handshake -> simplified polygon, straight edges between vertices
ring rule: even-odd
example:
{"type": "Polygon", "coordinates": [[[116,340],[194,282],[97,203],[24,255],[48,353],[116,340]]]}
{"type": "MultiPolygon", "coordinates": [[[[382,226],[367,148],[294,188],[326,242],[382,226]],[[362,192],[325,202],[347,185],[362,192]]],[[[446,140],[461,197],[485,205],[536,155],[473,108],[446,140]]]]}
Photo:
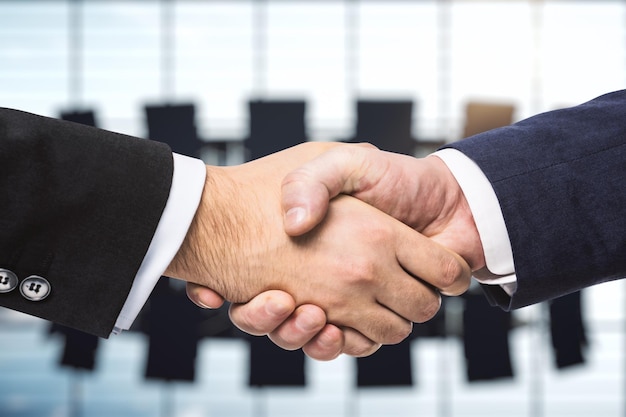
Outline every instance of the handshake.
{"type": "Polygon", "coordinates": [[[483,248],[470,208],[456,180],[442,160],[435,156],[419,158],[385,152],[366,144],[306,143],[239,166],[227,167],[207,166],[207,176],[200,204],[183,244],[164,275],[186,280],[189,298],[202,307],[217,308],[226,300],[231,301],[230,316],[236,326],[251,334],[268,335],[273,342],[285,349],[303,349],[307,355],[320,360],[330,360],[342,353],[354,356],[368,356],[384,344],[397,344],[410,334],[413,322],[426,322],[438,312],[442,295],[459,295],[469,287],[471,272],[485,267],[483,248]]]}

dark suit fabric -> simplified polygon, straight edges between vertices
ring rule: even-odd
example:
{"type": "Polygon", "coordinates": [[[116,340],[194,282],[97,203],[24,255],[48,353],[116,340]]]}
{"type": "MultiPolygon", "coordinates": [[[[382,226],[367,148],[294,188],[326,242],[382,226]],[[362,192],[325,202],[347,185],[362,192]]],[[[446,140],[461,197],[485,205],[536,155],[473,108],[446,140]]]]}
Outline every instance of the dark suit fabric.
{"type": "Polygon", "coordinates": [[[173,165],[171,150],[164,144],[130,137],[71,122],[48,118],[8,109],[0,109],[0,187],[4,203],[0,207],[0,267],[13,270],[21,280],[32,274],[42,275],[51,283],[52,291],[45,300],[34,302],[24,299],[18,290],[0,295],[0,305],[36,316],[103,337],[110,334],[153,236],[167,200],[172,181],[173,165]]]}
{"type": "MultiPolygon", "coordinates": [[[[59,366],[92,371],[96,364],[96,357],[99,340],[97,336],[54,323],[52,323],[50,329],[50,333],[57,333],[63,336],[64,347],[62,355],[59,361],[59,366]]],[[[95,112],[88,110],[77,110],[75,111],[66,111],[61,114],[61,119],[83,124],[89,126],[96,126],[95,112]]]]}
{"type": "Polygon", "coordinates": [[[521,307],[573,292],[597,283],[626,277],[626,90],[607,94],[576,107],[544,113],[512,125],[476,135],[451,145],[476,162],[493,186],[502,211],[510,239],[518,284],[516,293],[510,298],[498,286],[484,287],[491,301],[507,309],[521,307]]]}

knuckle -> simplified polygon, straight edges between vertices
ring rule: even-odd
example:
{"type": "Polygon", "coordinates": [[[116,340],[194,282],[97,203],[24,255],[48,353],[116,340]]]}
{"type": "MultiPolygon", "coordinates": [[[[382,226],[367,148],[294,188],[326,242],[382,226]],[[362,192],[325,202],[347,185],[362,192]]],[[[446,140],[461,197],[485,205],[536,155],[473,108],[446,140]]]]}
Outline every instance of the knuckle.
{"type": "Polygon", "coordinates": [[[300,167],[291,171],[285,175],[281,183],[281,187],[284,188],[292,186],[296,186],[301,183],[303,183],[307,181],[309,177],[309,174],[304,168],[300,167]]]}
{"type": "Polygon", "coordinates": [[[319,360],[326,361],[334,359],[341,354],[344,343],[343,334],[335,327],[336,332],[330,331],[323,331],[316,337],[312,340],[306,343],[302,348],[303,352],[308,356],[314,359],[319,360]]]}
{"type": "Polygon", "coordinates": [[[394,328],[387,333],[382,341],[383,344],[389,344],[394,345],[399,343],[409,337],[412,332],[413,327],[412,322],[408,321],[399,326],[394,326],[394,328]]]}
{"type": "Polygon", "coordinates": [[[378,150],[378,147],[373,144],[374,143],[368,142],[361,142],[354,145],[356,146],[367,149],[374,150],[378,150]]]}
{"type": "Polygon", "coordinates": [[[446,257],[441,268],[442,273],[440,278],[440,282],[438,286],[441,289],[447,289],[456,286],[459,282],[463,280],[465,272],[461,264],[455,258],[451,257],[446,257]]]}
{"type": "Polygon", "coordinates": [[[319,349],[315,346],[305,345],[302,349],[305,354],[309,357],[316,360],[321,361],[329,361],[335,359],[342,353],[340,349],[331,350],[327,349],[319,349]]]}
{"type": "Polygon", "coordinates": [[[374,262],[370,259],[366,257],[355,257],[350,264],[349,273],[347,277],[349,280],[356,284],[361,283],[368,283],[374,281],[376,278],[377,268],[374,262]]]}
{"type": "Polygon", "coordinates": [[[254,317],[248,309],[243,305],[238,305],[232,304],[229,309],[229,318],[236,327],[249,334],[258,336],[267,334],[268,330],[259,320],[255,320],[254,317]]]}
{"type": "Polygon", "coordinates": [[[367,328],[363,328],[364,334],[367,334],[369,339],[375,343],[378,343],[386,345],[394,345],[399,343],[406,339],[411,334],[413,327],[413,323],[407,319],[401,319],[397,317],[388,316],[385,319],[381,318],[369,318],[367,328]]]}
{"type": "Polygon", "coordinates": [[[441,298],[438,292],[420,304],[420,309],[419,309],[417,318],[415,321],[418,323],[423,323],[433,318],[438,312],[440,308],[441,304],[441,298]]]}
{"type": "Polygon", "coordinates": [[[381,344],[376,343],[372,341],[364,342],[357,344],[346,345],[344,348],[343,353],[350,356],[357,357],[364,357],[369,356],[376,352],[381,346],[381,344]]]}

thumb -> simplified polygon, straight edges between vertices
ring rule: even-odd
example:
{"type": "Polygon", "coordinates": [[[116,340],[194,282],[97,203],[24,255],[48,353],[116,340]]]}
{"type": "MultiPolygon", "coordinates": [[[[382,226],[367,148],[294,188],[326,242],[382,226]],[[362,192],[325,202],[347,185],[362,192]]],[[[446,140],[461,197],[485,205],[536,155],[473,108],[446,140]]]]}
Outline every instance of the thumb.
{"type": "Polygon", "coordinates": [[[291,236],[299,236],[311,230],[322,221],[326,214],[331,196],[330,191],[325,184],[323,179],[316,178],[314,173],[309,172],[304,168],[299,168],[286,176],[283,182],[282,189],[282,201],[284,217],[284,224],[285,232],[291,236]]]}
{"type": "Polygon", "coordinates": [[[348,144],[331,149],[287,174],[282,183],[282,207],[284,215],[284,224],[285,232],[291,236],[299,236],[311,230],[324,219],[331,199],[342,193],[348,194],[355,191],[355,184],[361,176],[360,169],[363,165],[364,153],[358,151],[364,148],[377,149],[373,145],[365,144],[348,144]]]}

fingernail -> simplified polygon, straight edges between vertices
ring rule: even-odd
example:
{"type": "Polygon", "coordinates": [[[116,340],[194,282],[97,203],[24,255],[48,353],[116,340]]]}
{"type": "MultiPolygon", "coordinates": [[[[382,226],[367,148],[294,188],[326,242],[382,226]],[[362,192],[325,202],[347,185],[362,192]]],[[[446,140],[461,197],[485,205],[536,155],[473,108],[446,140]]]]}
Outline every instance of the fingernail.
{"type": "Polygon", "coordinates": [[[287,211],[286,216],[286,224],[292,226],[296,226],[302,223],[306,216],[306,209],[302,207],[293,207],[287,211]]]}
{"type": "Polygon", "coordinates": [[[210,305],[209,307],[205,302],[203,302],[201,298],[197,298],[196,301],[197,304],[202,308],[207,309],[211,309],[210,305]]]}

